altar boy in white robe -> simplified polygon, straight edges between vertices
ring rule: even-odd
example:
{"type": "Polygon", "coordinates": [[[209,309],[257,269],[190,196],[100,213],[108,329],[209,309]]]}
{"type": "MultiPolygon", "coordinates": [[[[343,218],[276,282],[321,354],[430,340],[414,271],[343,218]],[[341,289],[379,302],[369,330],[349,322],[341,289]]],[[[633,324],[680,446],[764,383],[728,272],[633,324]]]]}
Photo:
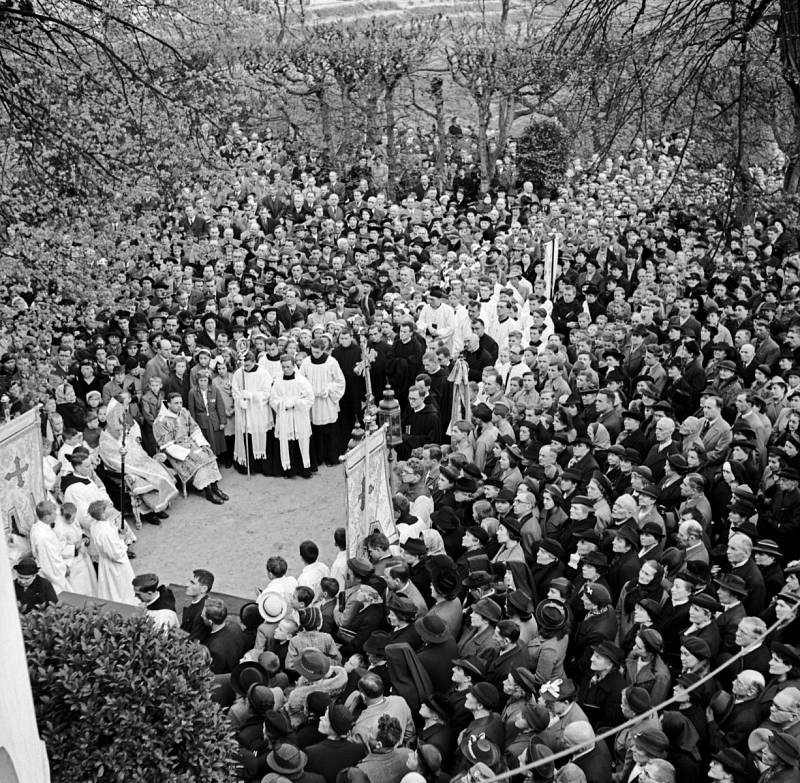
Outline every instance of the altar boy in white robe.
{"type": "Polygon", "coordinates": [[[117,521],[118,515],[110,504],[103,500],[96,500],[89,505],[88,512],[93,521],[91,529],[92,544],[98,555],[98,580],[97,597],[108,600],[134,605],[138,605],[133,586],[134,573],[128,558],[125,544],[122,539],[117,521]]]}
{"type": "Polygon", "coordinates": [[[38,564],[41,574],[51,583],[57,594],[68,589],[69,568],[63,556],[63,552],[65,543],[54,529],[57,513],[57,507],[54,502],[45,500],[38,503],[35,511],[37,517],[32,526],[29,534],[32,553],[38,564]]]}
{"type": "Polygon", "coordinates": [[[314,402],[314,393],[310,383],[304,376],[297,372],[291,356],[285,355],[281,357],[282,377],[274,381],[271,394],[270,403],[275,415],[275,436],[279,445],[279,454],[283,475],[289,477],[298,474],[305,478],[310,478],[316,466],[312,462],[310,452],[311,424],[310,412],[314,402]]]}
{"type": "Polygon", "coordinates": [[[254,353],[248,350],[244,358],[244,367],[237,368],[232,378],[232,394],[235,412],[235,439],[234,458],[238,472],[245,472],[248,464],[251,472],[259,472],[269,476],[269,461],[270,451],[268,444],[274,425],[273,414],[269,402],[273,379],[268,370],[258,365],[254,353]]]}
{"type": "Polygon", "coordinates": [[[340,407],[339,403],[345,391],[345,378],[336,359],[324,352],[325,342],[318,338],[312,341],[310,347],[311,355],[303,360],[298,372],[310,382],[314,395],[314,401],[311,411],[312,436],[310,446],[313,461],[317,464],[338,465],[338,456],[344,449],[344,444],[339,443],[337,423],[340,407]]]}

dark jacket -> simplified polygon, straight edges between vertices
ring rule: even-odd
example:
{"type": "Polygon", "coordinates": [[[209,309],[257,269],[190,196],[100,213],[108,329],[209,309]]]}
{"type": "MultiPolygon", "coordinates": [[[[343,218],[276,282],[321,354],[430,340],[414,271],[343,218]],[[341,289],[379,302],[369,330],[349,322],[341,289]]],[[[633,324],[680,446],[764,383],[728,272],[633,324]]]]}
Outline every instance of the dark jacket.
{"type": "Polygon", "coordinates": [[[306,768],[308,772],[318,773],[324,777],[327,783],[335,783],[338,772],[347,767],[356,766],[358,762],[362,760],[366,754],[366,750],[362,744],[348,741],[325,738],[321,742],[307,747],[304,751],[308,758],[306,768]]]}
{"type": "Polygon", "coordinates": [[[612,777],[612,764],[610,752],[606,742],[600,742],[595,745],[593,750],[585,754],[576,757],[572,759],[572,763],[576,764],[584,772],[587,782],[596,783],[611,783],[612,777]]]}
{"type": "Polygon", "coordinates": [[[458,647],[455,639],[451,637],[441,643],[435,644],[426,644],[416,653],[420,664],[428,674],[431,680],[435,693],[447,693],[451,684],[452,666],[452,661],[458,657],[458,647]]]}
{"type": "Polygon", "coordinates": [[[210,630],[201,617],[206,600],[205,596],[197,602],[188,604],[183,608],[181,618],[181,629],[187,633],[189,641],[197,641],[204,642],[209,634],[210,630]]]}
{"type": "Polygon", "coordinates": [[[432,403],[426,403],[420,411],[413,411],[409,409],[405,414],[402,426],[402,432],[403,442],[398,450],[398,456],[402,459],[407,459],[413,449],[431,443],[439,443],[441,435],[440,414],[432,403]]]}
{"type": "Polygon", "coordinates": [[[597,679],[591,671],[587,671],[578,693],[578,702],[598,734],[602,727],[612,727],[623,723],[625,719],[621,710],[621,692],[627,685],[625,679],[617,669],[612,669],[607,675],[597,679]]]}

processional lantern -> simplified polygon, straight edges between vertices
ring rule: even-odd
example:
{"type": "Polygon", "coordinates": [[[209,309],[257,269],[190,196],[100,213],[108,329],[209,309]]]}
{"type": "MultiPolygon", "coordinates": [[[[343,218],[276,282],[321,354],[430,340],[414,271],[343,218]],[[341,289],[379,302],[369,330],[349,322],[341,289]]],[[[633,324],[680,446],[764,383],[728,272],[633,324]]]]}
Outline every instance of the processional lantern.
{"type": "Polygon", "coordinates": [[[380,426],[386,425],[387,444],[393,448],[399,446],[402,442],[401,414],[399,402],[397,400],[391,387],[387,384],[384,390],[382,398],[378,406],[377,417],[379,427],[380,426]]]}

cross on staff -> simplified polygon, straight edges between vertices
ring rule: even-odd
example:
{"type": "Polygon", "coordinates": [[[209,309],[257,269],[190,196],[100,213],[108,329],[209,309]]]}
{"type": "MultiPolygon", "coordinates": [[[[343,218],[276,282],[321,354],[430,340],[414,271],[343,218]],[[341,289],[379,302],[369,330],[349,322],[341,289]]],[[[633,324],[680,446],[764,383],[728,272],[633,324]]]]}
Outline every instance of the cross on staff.
{"type": "Polygon", "coordinates": [[[366,331],[364,330],[360,335],[361,360],[359,366],[365,382],[365,400],[363,417],[366,434],[373,432],[377,429],[376,405],[372,387],[370,369],[375,357],[375,351],[368,346],[366,331]]]}

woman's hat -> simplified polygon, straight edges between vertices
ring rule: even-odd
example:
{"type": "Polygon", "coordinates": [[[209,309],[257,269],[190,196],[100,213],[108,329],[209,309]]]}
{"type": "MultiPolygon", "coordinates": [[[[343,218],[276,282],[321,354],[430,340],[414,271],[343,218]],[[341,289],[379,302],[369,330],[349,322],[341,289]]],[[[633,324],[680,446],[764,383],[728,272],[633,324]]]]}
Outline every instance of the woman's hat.
{"type": "Polygon", "coordinates": [[[652,758],[665,758],[669,748],[669,741],[666,735],[661,730],[653,729],[647,729],[634,734],[633,740],[636,746],[646,753],[652,758]]]}
{"type": "Polygon", "coordinates": [[[624,653],[620,647],[612,641],[604,640],[592,647],[593,652],[605,658],[611,662],[614,667],[619,667],[624,659],[624,653]]]}
{"type": "Polygon", "coordinates": [[[563,603],[557,600],[551,599],[543,599],[537,606],[535,612],[536,622],[541,629],[549,631],[559,631],[565,627],[567,620],[567,616],[565,607],[563,603]]]}
{"type": "Polygon", "coordinates": [[[469,692],[481,705],[490,711],[497,707],[500,701],[500,697],[498,691],[495,686],[487,682],[479,682],[474,684],[470,687],[469,692]]]}
{"type": "Polygon", "coordinates": [[[462,753],[471,764],[482,763],[493,769],[498,763],[500,759],[500,749],[483,735],[467,734],[461,743],[460,748],[462,753]]]}
{"type": "Polygon", "coordinates": [[[235,665],[231,671],[230,676],[230,684],[234,691],[241,696],[245,696],[253,685],[267,685],[269,679],[269,675],[257,661],[244,661],[235,665]]]}
{"type": "Polygon", "coordinates": [[[451,636],[449,629],[447,625],[442,618],[437,615],[426,614],[425,616],[415,621],[414,627],[422,640],[430,644],[440,644],[448,640],[451,636]]]}

